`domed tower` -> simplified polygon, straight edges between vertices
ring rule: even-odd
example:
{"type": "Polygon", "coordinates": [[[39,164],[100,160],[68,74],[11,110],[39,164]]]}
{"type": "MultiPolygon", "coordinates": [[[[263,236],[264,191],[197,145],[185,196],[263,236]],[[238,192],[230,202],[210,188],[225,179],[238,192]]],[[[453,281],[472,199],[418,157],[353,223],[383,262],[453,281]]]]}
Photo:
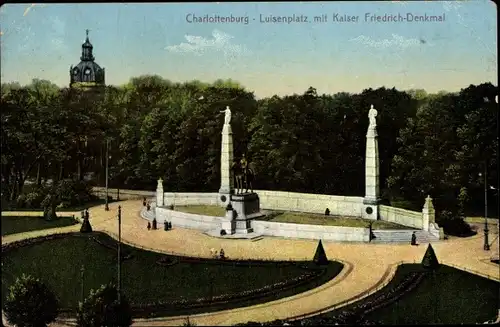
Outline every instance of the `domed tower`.
{"type": "Polygon", "coordinates": [[[80,63],[74,67],[72,65],[70,68],[70,87],[80,86],[87,87],[101,86],[105,86],[105,70],[98,65],[95,61],[95,57],[93,55],[93,47],[89,40],[89,31],[87,28],[86,33],[86,38],[85,43],[82,44],[82,54],[80,58],[80,63]]]}

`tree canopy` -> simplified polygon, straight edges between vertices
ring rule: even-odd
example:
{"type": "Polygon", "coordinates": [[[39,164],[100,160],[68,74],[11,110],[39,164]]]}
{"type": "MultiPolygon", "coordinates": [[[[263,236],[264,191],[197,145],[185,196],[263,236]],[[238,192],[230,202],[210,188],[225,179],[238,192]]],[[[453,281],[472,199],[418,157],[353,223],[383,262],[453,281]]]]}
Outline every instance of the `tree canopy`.
{"type": "Polygon", "coordinates": [[[482,203],[484,182],[478,174],[487,168],[488,184],[496,187],[498,151],[497,124],[498,106],[494,100],[499,88],[489,83],[469,86],[456,93],[429,94],[423,90],[400,91],[394,88],[367,89],[360,93],[319,94],[312,86],[301,94],[258,99],[235,80],[219,80],[211,84],[198,81],[175,83],[156,75],[134,77],[127,84],[118,87],[110,86],[95,91],[59,88],[49,81],[37,80],[26,86],[13,83],[2,85],[2,152],[1,157],[2,197],[13,201],[19,196],[28,180],[40,185],[48,180],[57,181],[68,178],[79,180],[90,177],[96,185],[104,185],[107,144],[109,149],[110,187],[154,190],[158,178],[163,178],[166,191],[213,191],[219,188],[222,115],[221,110],[230,105],[233,114],[232,123],[235,157],[245,154],[254,165],[256,173],[254,188],[356,196],[364,196],[364,162],[368,110],[372,104],[378,111],[377,121],[379,140],[381,193],[386,201],[405,204],[409,208],[420,210],[428,193],[435,199],[438,213],[445,211],[458,214],[460,208],[482,203]]]}

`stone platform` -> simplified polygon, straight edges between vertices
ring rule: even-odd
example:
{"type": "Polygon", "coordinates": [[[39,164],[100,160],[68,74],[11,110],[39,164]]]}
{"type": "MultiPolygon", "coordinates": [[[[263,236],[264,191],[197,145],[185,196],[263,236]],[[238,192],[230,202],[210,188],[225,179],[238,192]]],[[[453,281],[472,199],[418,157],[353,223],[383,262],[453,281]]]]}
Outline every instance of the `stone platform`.
{"type": "Polygon", "coordinates": [[[229,234],[229,233],[223,236],[220,235],[220,229],[216,229],[214,230],[210,230],[203,233],[209,236],[224,239],[236,239],[234,240],[241,239],[253,240],[255,239],[262,238],[264,234],[253,232],[253,231],[249,233],[241,233],[229,234]]]}
{"type": "Polygon", "coordinates": [[[260,211],[260,201],[257,193],[242,193],[238,194],[231,194],[230,201],[234,211],[237,213],[235,219],[238,221],[255,219],[266,215],[260,211]]]}

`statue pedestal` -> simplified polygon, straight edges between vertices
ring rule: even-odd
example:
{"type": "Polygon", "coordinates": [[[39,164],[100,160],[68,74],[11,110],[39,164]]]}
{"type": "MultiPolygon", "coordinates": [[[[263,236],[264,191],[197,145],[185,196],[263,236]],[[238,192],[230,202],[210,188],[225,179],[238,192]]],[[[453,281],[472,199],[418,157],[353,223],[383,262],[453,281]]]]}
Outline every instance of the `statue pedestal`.
{"type": "Polygon", "coordinates": [[[231,195],[231,204],[236,214],[235,220],[235,234],[242,234],[251,233],[254,231],[251,227],[251,220],[264,216],[264,214],[260,212],[260,204],[258,195],[255,193],[245,193],[241,194],[235,194],[231,195]]]}

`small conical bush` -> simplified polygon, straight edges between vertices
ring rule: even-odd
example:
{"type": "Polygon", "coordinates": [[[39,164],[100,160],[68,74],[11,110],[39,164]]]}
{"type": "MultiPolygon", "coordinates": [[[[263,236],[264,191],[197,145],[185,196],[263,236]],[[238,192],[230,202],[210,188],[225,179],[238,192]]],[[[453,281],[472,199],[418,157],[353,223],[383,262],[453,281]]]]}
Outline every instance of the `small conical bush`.
{"type": "Polygon", "coordinates": [[[429,244],[426,251],[421,263],[424,268],[430,269],[434,269],[438,267],[440,265],[437,258],[435,253],[431,245],[432,244],[429,244]]]}
{"type": "Polygon", "coordinates": [[[80,231],[82,233],[90,233],[92,232],[92,228],[90,224],[89,219],[85,217],[82,224],[80,231]]]}
{"type": "Polygon", "coordinates": [[[313,262],[314,262],[319,265],[324,265],[328,263],[328,259],[326,255],[325,251],[322,244],[322,241],[320,240],[317,247],[313,260],[313,262]]]}

